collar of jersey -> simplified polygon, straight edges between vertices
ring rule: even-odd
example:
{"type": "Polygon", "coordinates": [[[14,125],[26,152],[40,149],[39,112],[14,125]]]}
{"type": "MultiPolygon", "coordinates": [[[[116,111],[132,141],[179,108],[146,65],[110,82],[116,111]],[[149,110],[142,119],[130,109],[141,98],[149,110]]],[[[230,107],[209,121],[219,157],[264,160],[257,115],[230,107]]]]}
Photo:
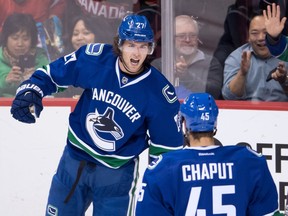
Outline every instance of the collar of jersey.
{"type": "Polygon", "coordinates": [[[221,146],[216,145],[218,146],[214,145],[211,145],[213,146],[198,146],[200,147],[196,146],[198,147],[193,147],[185,146],[184,149],[188,149],[203,150],[207,150],[214,149],[219,147],[221,146]]]}
{"type": "Polygon", "coordinates": [[[138,76],[134,79],[130,77],[129,76],[129,80],[126,84],[122,84],[121,80],[123,75],[121,77],[121,74],[119,66],[119,56],[116,61],[115,68],[116,73],[118,78],[118,82],[120,87],[121,88],[136,84],[147,77],[151,74],[151,69],[150,69],[147,71],[142,73],[142,75],[138,76]]]}

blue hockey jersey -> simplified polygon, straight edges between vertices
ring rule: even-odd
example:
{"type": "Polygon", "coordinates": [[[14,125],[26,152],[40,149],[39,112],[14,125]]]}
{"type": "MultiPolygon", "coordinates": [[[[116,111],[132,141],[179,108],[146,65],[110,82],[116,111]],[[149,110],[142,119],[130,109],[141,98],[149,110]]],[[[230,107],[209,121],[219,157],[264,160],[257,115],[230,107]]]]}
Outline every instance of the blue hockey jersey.
{"type": "Polygon", "coordinates": [[[178,216],[212,215],[223,216],[253,216],[272,215],[278,208],[278,203],[277,190],[268,168],[265,158],[247,147],[237,146],[226,146],[222,147],[214,146],[208,147],[200,147],[196,148],[188,147],[182,150],[165,153],[149,165],[144,174],[141,190],[136,209],[136,216],[167,216],[171,215],[178,216]]]}
{"type": "Polygon", "coordinates": [[[150,147],[151,157],[167,151],[182,148],[183,142],[183,137],[180,126],[178,113],[180,104],[176,96],[174,87],[169,82],[160,72],[153,67],[147,68],[141,74],[134,76],[130,76],[120,71],[118,62],[119,58],[114,54],[112,46],[107,44],[90,44],[82,47],[75,52],[60,58],[43,68],[36,71],[29,80],[38,86],[43,91],[44,95],[50,95],[61,90],[66,88],[71,85],[85,89],[69,119],[69,128],[67,142],[68,149],[74,156],[81,160],[85,160],[97,163],[101,163],[112,168],[118,168],[137,156],[144,150],[150,147]]]}

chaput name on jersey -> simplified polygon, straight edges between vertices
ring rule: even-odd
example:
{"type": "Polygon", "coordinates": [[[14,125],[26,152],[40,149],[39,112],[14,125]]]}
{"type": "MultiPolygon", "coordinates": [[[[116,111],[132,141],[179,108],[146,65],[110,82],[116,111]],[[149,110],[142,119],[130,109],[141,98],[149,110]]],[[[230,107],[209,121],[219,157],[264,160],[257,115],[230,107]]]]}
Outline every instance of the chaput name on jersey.
{"type": "Polygon", "coordinates": [[[182,174],[183,180],[184,182],[193,181],[203,180],[216,179],[233,179],[233,169],[234,163],[204,163],[202,164],[201,164],[182,165],[182,174]]]}
{"type": "Polygon", "coordinates": [[[134,106],[125,99],[118,94],[113,93],[115,92],[104,90],[106,89],[100,89],[95,88],[91,89],[93,90],[92,100],[96,100],[105,102],[117,108],[123,112],[132,122],[132,123],[140,118],[141,116],[140,114],[134,106]]]}

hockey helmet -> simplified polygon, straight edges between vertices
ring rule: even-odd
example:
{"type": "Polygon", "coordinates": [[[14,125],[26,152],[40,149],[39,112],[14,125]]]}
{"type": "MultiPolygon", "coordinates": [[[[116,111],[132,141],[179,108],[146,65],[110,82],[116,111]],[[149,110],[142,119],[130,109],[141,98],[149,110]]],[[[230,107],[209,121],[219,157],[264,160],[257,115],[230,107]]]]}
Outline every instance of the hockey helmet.
{"type": "Polygon", "coordinates": [[[152,54],[154,50],[155,46],[154,39],[154,34],[149,22],[146,17],[141,15],[130,14],[126,16],[125,16],[122,21],[118,29],[118,34],[119,38],[118,45],[119,46],[126,40],[140,42],[146,42],[150,44],[150,49],[149,54],[152,54]]]}
{"type": "Polygon", "coordinates": [[[131,14],[124,17],[118,29],[119,38],[122,40],[128,40],[140,42],[154,42],[154,34],[152,29],[146,17],[141,15],[140,15],[131,14]]]}
{"type": "Polygon", "coordinates": [[[181,103],[180,110],[181,116],[185,118],[186,122],[186,126],[189,131],[196,132],[208,132],[216,130],[217,125],[218,109],[214,99],[210,94],[206,93],[193,93],[186,97],[186,98],[182,104],[181,103]]]}

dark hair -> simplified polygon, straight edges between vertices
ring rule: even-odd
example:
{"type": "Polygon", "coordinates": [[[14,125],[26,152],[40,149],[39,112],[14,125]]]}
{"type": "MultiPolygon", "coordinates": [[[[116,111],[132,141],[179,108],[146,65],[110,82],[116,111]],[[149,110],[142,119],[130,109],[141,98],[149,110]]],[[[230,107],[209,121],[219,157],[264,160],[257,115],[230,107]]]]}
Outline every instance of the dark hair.
{"type": "Polygon", "coordinates": [[[113,47],[114,53],[118,56],[122,55],[121,54],[121,52],[119,48],[119,36],[118,35],[114,37],[113,42],[113,47]]]}
{"type": "Polygon", "coordinates": [[[189,133],[192,135],[195,140],[199,140],[203,137],[211,137],[211,139],[214,135],[214,131],[202,132],[194,132],[190,131],[189,133]]]}
{"type": "Polygon", "coordinates": [[[92,19],[86,16],[77,16],[75,17],[74,17],[71,23],[71,27],[66,29],[66,31],[63,37],[64,41],[64,44],[66,52],[70,52],[74,51],[73,44],[72,46],[71,40],[75,26],[77,23],[77,22],[82,20],[84,23],[85,28],[90,31],[95,35],[95,38],[99,36],[96,33],[96,29],[94,28],[98,27],[99,28],[92,19]]]}
{"type": "Polygon", "coordinates": [[[263,16],[263,11],[259,9],[256,9],[252,11],[249,17],[251,23],[251,20],[258,16],[263,16]]]}
{"type": "Polygon", "coordinates": [[[20,31],[21,32],[25,32],[30,36],[31,40],[31,48],[36,48],[38,41],[38,34],[35,20],[33,19],[32,15],[28,14],[20,13],[13,13],[7,17],[3,25],[2,31],[0,37],[0,45],[2,46],[6,46],[7,44],[8,37],[20,31]]]}

